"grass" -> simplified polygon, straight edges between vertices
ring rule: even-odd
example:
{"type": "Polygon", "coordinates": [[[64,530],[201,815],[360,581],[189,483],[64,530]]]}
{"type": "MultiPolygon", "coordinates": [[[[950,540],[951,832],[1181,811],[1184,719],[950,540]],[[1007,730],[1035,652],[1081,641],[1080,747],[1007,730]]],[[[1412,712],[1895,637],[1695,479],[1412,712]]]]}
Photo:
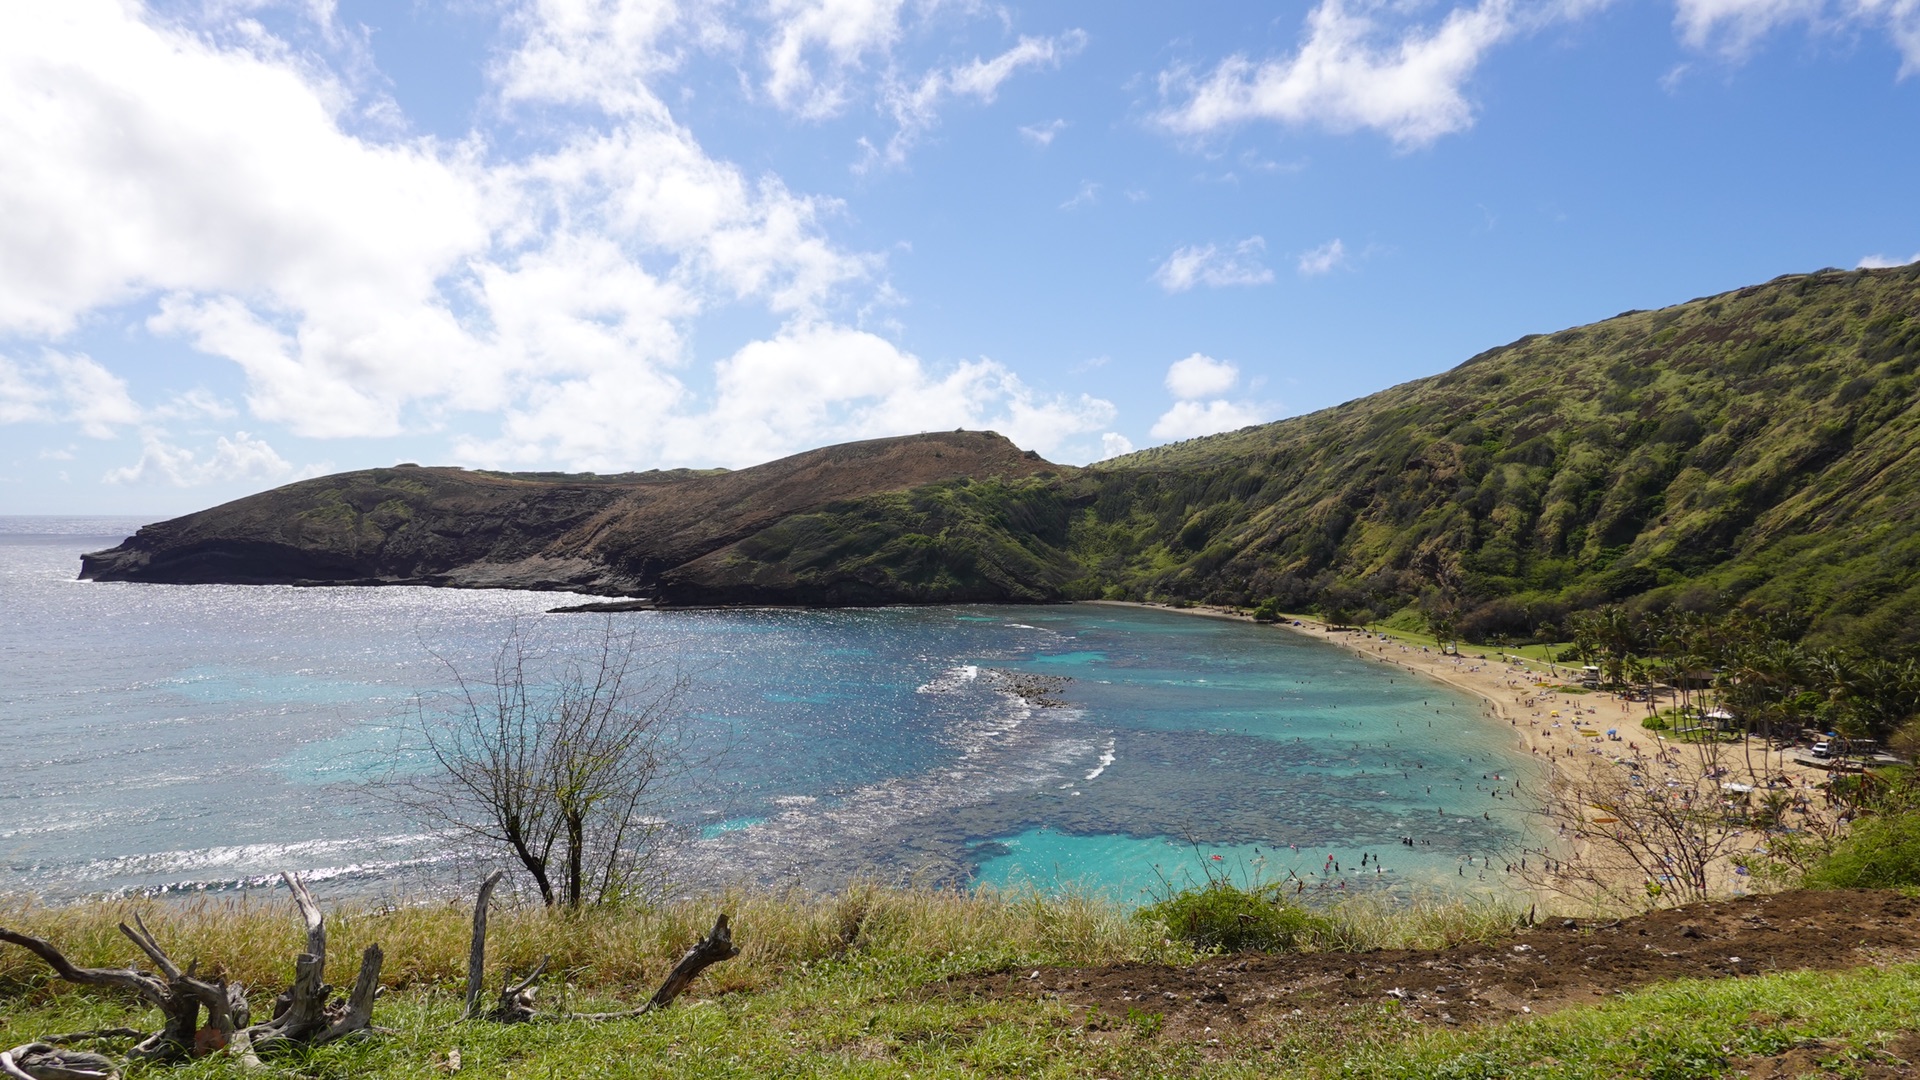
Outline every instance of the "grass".
{"type": "MultiPolygon", "coordinates": [[[[1571,642],[1513,645],[1474,644],[1461,641],[1455,643],[1460,654],[1477,658],[1483,655],[1491,660],[1523,657],[1534,667],[1543,667],[1551,663],[1564,667],[1579,664],[1563,656],[1572,646],[1571,642]]],[[[1431,633],[1415,628],[1382,621],[1370,621],[1359,628],[1369,635],[1386,635],[1392,642],[1413,647],[1440,648],[1439,639],[1431,633]]],[[[1299,620],[1317,625],[1324,620],[1321,615],[1302,613],[1280,613],[1280,619],[1299,620]]]]}
{"type": "Polygon", "coordinates": [[[1850,832],[1808,875],[1807,885],[1818,888],[1887,888],[1920,886],[1920,810],[1910,809],[1904,812],[1868,817],[1854,825],[1850,832]]]}
{"type": "MultiPolygon", "coordinates": [[[[1168,1029],[1149,1003],[1112,1016],[1050,998],[982,997],[965,989],[969,975],[1121,962],[1189,964],[1200,955],[1164,923],[1090,896],[988,891],[970,894],[856,885],[835,896],[736,894],[647,911],[601,911],[572,916],[509,908],[493,917],[494,980],[548,952],[555,960],[542,1000],[552,1010],[611,1009],[639,1001],[720,906],[733,913],[741,957],[710,969],[674,1009],[631,1021],[510,1026],[458,1022],[469,911],[451,904],[330,912],[330,952],[339,959],[378,939],[390,955],[376,1036],[276,1060],[289,1074],[319,1080],[381,1080],[444,1075],[456,1049],[463,1077],[1107,1077],[1120,1078],[1381,1077],[1684,1077],[1729,1075],[1738,1061],[1809,1045],[1840,1074],[1870,1060],[1920,1017],[1920,965],[1665,984],[1599,1004],[1469,1031],[1427,1029],[1392,1004],[1333,1015],[1274,1010],[1260,1026],[1212,1042],[1168,1029]]],[[[134,953],[113,927],[137,909],[178,959],[199,959],[202,971],[265,988],[283,984],[300,935],[287,904],[260,901],[136,902],[0,909],[0,924],[53,939],[81,964],[124,965],[134,953]]],[[[1357,897],[1314,913],[1300,943],[1315,950],[1429,947],[1496,939],[1515,926],[1516,911],[1494,902],[1357,897]]],[[[0,947],[0,1047],[50,1032],[153,1023],[153,1015],[121,997],[60,984],[22,950],[0,947]]],[[[135,1066],[129,1077],[238,1078],[234,1062],[217,1057],[169,1068],[135,1066]]]]}
{"type": "Polygon", "coordinates": [[[1346,1056],[1336,1067],[1308,1075],[1426,1078],[1533,1077],[1571,1080],[1623,1077],[1669,1078],[1732,1075],[1737,1058],[1774,1056],[1813,1039],[1838,1069],[1869,1060],[1897,1034],[1914,1032],[1920,1012],[1920,964],[1836,972],[1796,972],[1749,979],[1677,982],[1656,986],[1605,1005],[1570,1009],[1536,1021],[1505,1024],[1479,1031],[1423,1033],[1379,1049],[1346,1056]]]}
{"type": "MultiPolygon", "coordinates": [[[[702,977],[708,993],[764,990],[801,966],[855,953],[896,958],[957,970],[985,970],[1024,964],[1094,964],[1132,960],[1177,963],[1193,960],[1193,950],[1167,943],[1164,932],[1130,919],[1128,911],[1095,896],[983,891],[971,894],[856,884],[835,895],[735,893],[648,909],[604,909],[569,915],[535,907],[498,909],[490,920],[489,969],[528,969],[543,955],[551,956],[551,969],[604,993],[645,995],[722,909],[731,915],[741,956],[702,977]]],[[[118,902],[0,909],[0,925],[46,938],[83,966],[123,966],[136,954],[115,926],[138,911],[177,960],[199,960],[204,972],[257,986],[282,983],[304,936],[288,901],[118,902]]],[[[329,953],[338,968],[372,942],[387,950],[383,982],[400,989],[442,988],[464,979],[472,910],[465,903],[334,910],[328,916],[329,953]]],[[[0,946],[0,993],[45,982],[42,964],[22,950],[0,946]]]]}
{"type": "MultiPolygon", "coordinates": [[[[455,904],[331,911],[327,920],[333,979],[343,982],[363,945],[380,941],[388,955],[377,1022],[392,1033],[362,1043],[322,1048],[292,1062],[295,1073],[317,1077],[417,1076],[458,1045],[465,1071],[480,1075],[738,1076],[1083,1075],[1089,1066],[1139,1074],[1128,1062],[1149,1050],[1158,1059],[1158,1014],[1142,1012],[1110,1029],[1057,1003],[972,1000],[938,992],[945,979],[1037,967],[1117,963],[1188,964],[1202,955],[1165,924],[1093,896],[1022,891],[962,893],[856,885],[834,896],[734,894],[647,911],[592,911],[572,916],[535,909],[502,909],[490,921],[490,983],[526,969],[543,953],[554,958],[542,999],[550,1010],[612,1010],[641,1001],[720,908],[733,915],[740,957],[708,970],[679,1007],[641,1022],[513,1028],[454,1024],[462,994],[470,911],[455,904]]],[[[139,901],[0,908],[0,925],[47,938],[84,966],[123,966],[137,957],[115,926],[138,911],[177,960],[197,962],[201,974],[249,984],[259,1006],[270,988],[284,985],[303,935],[287,903],[256,900],[158,903],[139,901]]],[[[1485,940],[1513,927],[1517,912],[1494,903],[1444,900],[1404,904],[1357,898],[1317,913],[1308,947],[1356,949],[1485,940]]],[[[155,1027],[154,1015],[124,997],[61,983],[24,950],[0,946],[0,1043],[15,1045],[50,1032],[110,1026],[155,1027]]],[[[170,1076],[224,1076],[232,1066],[212,1059],[168,1071],[170,1076]]]]}
{"type": "MultiPolygon", "coordinates": [[[[596,1024],[537,1024],[517,1028],[456,1022],[460,997],[448,986],[415,986],[384,998],[377,1017],[387,1034],[284,1059],[277,1064],[310,1078],[395,1078],[441,1074],[456,1048],[467,1076],[579,1076],[583,1078],[826,1076],[941,1078],[948,1076],[1113,1076],[1119,1078],[1291,1076],[1409,1078],[1656,1078],[1728,1075],[1742,1057],[1772,1055],[1817,1039],[1821,1057],[1840,1068],[1867,1061],[1920,1017],[1920,966],[1789,974],[1661,985],[1600,1005],[1463,1032],[1425,1029],[1389,1006],[1331,1019],[1278,1020],[1261,1038],[1210,1045],[1165,1035],[1158,1013],[1141,1009],[1110,1018],[1046,999],[992,999],[943,989],[940,973],[971,965],[932,965],[906,957],[849,953],[800,965],[756,992],[695,995],[694,1003],[642,1019],[596,1024]]],[[[12,1044],[49,1030],[73,1030],[131,1020],[124,1004],[81,992],[21,995],[15,989],[0,1017],[0,1039],[12,1044]]],[[[211,1059],[173,1068],[135,1068],[137,1077],[222,1078],[243,1074],[229,1060],[211,1059]]],[[[579,1004],[596,996],[576,987],[579,1004]]]]}

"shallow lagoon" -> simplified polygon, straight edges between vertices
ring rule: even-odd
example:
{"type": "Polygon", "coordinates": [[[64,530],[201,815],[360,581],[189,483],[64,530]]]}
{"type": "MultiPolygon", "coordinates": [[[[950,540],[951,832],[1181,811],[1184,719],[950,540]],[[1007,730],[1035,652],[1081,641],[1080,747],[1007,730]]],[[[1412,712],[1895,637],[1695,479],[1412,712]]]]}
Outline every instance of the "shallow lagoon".
{"type": "MultiPolygon", "coordinates": [[[[830,886],[851,876],[1087,886],[1127,900],[1215,871],[1336,888],[1494,888],[1464,861],[1512,849],[1526,825],[1515,800],[1491,795],[1532,768],[1475,700],[1292,633],[1230,621],[1101,604],[1049,607],[646,613],[621,616],[696,683],[687,703],[713,762],[682,779],[661,811],[685,842],[673,873],[685,886],[732,881],[830,886]],[[1005,691],[993,670],[1069,676],[1061,708],[1038,708],[1005,691]]],[[[413,892],[472,872],[474,859],[366,798],[360,782],[381,763],[397,718],[418,694],[448,682],[436,653],[468,666],[486,658],[511,620],[538,615],[554,596],[490,591],[131,585],[72,581],[79,552],[113,544],[136,522],[0,518],[0,736],[21,780],[0,791],[0,890],[59,896],[118,890],[198,891],[243,888],[291,868],[330,882],[333,892],[413,892]]]]}

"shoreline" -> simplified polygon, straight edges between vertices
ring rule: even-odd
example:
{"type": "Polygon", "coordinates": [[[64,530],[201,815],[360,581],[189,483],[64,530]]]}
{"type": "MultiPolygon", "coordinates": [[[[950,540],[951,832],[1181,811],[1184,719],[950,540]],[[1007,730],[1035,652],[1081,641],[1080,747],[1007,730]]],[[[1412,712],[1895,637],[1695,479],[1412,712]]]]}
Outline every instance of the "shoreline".
{"type": "MultiPolygon", "coordinates": [[[[1247,614],[1208,605],[1180,608],[1134,601],[1089,601],[1275,627],[1429,679],[1482,701],[1490,719],[1507,721],[1518,749],[1543,767],[1548,790],[1534,794],[1533,811],[1559,829],[1558,839],[1546,834],[1541,854],[1553,849],[1553,865],[1573,864],[1583,872],[1578,879],[1562,872],[1514,871],[1514,889],[1532,896],[1543,909],[1588,894],[1618,902],[1635,900],[1647,890],[1643,875],[1616,867],[1596,868],[1597,847],[1584,832],[1609,820],[1582,806],[1583,818],[1550,803],[1568,792],[1589,791],[1618,781],[1622,765],[1672,786],[1711,790],[1743,774],[1730,766],[1745,762],[1744,779],[1758,786],[1771,777],[1786,777],[1789,791],[1805,795],[1830,779],[1825,772],[1797,763],[1754,738],[1721,747],[1710,762],[1680,749],[1701,744],[1669,743],[1662,734],[1641,727],[1645,707],[1604,691],[1569,693],[1554,674],[1559,665],[1542,665],[1490,649],[1486,652],[1447,654],[1356,627],[1336,634],[1321,620],[1290,614],[1273,624],[1259,624],[1247,614]],[[1581,735],[1581,731],[1619,731],[1618,738],[1581,735]],[[1760,747],[1760,768],[1754,767],[1754,747],[1760,747]]],[[[1716,900],[1757,891],[1753,878],[1722,864],[1709,877],[1709,891],[1716,900]]],[[[1757,829],[1730,845],[1729,857],[1763,847],[1768,833],[1757,829]]]]}

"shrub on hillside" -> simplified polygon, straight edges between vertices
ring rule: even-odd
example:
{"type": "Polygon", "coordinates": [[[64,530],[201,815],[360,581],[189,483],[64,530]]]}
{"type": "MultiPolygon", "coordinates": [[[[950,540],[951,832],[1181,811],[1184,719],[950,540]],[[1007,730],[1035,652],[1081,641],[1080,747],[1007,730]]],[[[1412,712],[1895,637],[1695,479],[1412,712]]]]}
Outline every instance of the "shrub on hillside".
{"type": "Polygon", "coordinates": [[[1524,639],[1531,633],[1531,618],[1525,605],[1502,597],[1479,605],[1457,617],[1456,632],[1468,642],[1486,643],[1496,637],[1524,639]]]}
{"type": "Polygon", "coordinates": [[[1245,890],[1224,880],[1213,880],[1205,886],[1179,892],[1135,912],[1135,920],[1164,923],[1170,937],[1203,950],[1218,950],[1229,952],[1288,950],[1330,929],[1327,920],[1285,902],[1278,884],[1245,890]]]}
{"type": "Polygon", "coordinates": [[[1815,888],[1890,888],[1920,885],[1920,810],[1865,818],[1856,822],[1849,835],[1809,871],[1805,884],[1815,888]]]}

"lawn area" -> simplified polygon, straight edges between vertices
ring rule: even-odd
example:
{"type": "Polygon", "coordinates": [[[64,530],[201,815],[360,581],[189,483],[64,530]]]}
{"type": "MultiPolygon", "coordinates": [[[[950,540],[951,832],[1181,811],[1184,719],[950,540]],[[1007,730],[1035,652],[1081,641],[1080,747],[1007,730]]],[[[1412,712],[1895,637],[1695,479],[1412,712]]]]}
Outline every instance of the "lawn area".
{"type": "MultiPolygon", "coordinates": [[[[1568,662],[1561,659],[1562,654],[1572,646],[1570,642],[1501,646],[1481,645],[1459,642],[1456,646],[1463,655],[1495,657],[1522,657],[1539,665],[1568,662]]],[[[1362,629],[1371,634],[1385,634],[1391,640],[1401,644],[1418,647],[1439,648],[1439,640],[1428,632],[1398,624],[1393,620],[1365,624],[1362,629]]],[[[1288,620],[1298,620],[1318,625],[1321,621],[1321,616],[1308,614],[1282,613],[1281,617],[1288,620]]]]}

